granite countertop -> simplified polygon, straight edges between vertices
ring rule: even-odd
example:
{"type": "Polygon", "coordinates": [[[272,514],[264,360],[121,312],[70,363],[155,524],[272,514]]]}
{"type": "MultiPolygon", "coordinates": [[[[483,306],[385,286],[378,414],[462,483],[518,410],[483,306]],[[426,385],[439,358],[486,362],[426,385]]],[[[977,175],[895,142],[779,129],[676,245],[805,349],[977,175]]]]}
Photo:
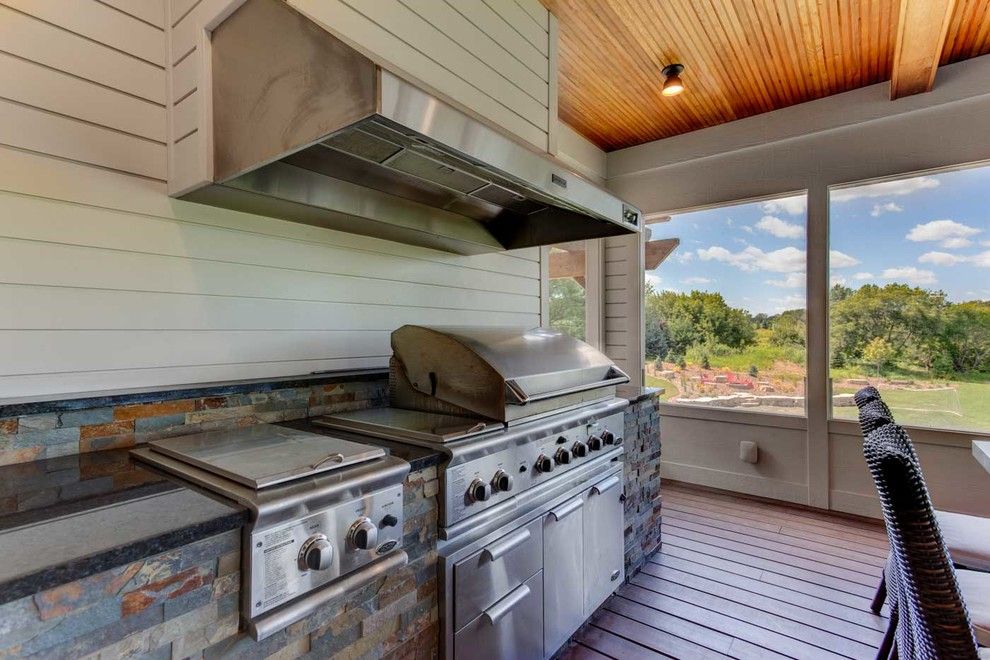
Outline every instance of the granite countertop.
{"type": "Polygon", "coordinates": [[[631,403],[636,403],[651,397],[657,397],[663,394],[665,389],[656,387],[642,387],[630,385],[618,385],[616,393],[618,397],[627,399],[631,403]]]}
{"type": "Polygon", "coordinates": [[[223,503],[164,478],[132,461],[126,448],[66,456],[0,467],[0,587],[0,603],[7,602],[242,526],[248,521],[245,508],[223,503]]]}
{"type": "MultiPolygon", "coordinates": [[[[0,581],[0,604],[191,543],[206,537],[243,526],[248,522],[248,512],[242,507],[213,498],[147,468],[130,457],[128,449],[116,449],[60,457],[0,467],[0,581]]],[[[441,451],[371,438],[362,438],[363,442],[385,448],[391,454],[409,462],[414,472],[440,463],[446,457],[441,451]]],[[[332,434],[333,430],[313,424],[309,419],[282,423],[282,425],[321,434],[332,434]]]]}

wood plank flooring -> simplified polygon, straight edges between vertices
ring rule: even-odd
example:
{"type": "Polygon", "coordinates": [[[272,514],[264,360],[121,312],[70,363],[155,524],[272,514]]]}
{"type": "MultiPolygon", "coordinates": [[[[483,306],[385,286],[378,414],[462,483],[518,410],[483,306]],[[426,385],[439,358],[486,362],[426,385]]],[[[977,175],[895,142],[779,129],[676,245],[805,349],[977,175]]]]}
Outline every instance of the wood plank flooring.
{"type": "Polygon", "coordinates": [[[880,524],[692,488],[683,484],[663,484],[662,550],[591,618],[562,657],[570,659],[631,658],[873,658],[887,625],[886,611],[879,617],[868,609],[887,555],[887,538],[880,524]]]}

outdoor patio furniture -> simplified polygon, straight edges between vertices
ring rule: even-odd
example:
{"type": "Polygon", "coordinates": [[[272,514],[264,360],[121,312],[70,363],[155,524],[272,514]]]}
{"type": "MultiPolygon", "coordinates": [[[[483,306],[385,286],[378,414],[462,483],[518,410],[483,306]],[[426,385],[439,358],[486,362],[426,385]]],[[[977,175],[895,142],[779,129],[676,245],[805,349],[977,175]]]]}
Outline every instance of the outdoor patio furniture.
{"type": "Polygon", "coordinates": [[[879,494],[891,549],[891,559],[888,563],[894,598],[889,626],[877,658],[894,657],[917,658],[978,658],[980,653],[977,644],[990,645],[990,574],[954,569],[940,531],[920,468],[906,432],[897,425],[885,425],[873,431],[864,442],[864,453],[879,494]]]}
{"type": "MultiPolygon", "coordinates": [[[[936,510],[935,516],[944,541],[955,566],[980,571],[990,571],[990,518],[936,510]]],[[[855,398],[860,407],[859,420],[864,440],[875,430],[889,424],[894,424],[893,416],[889,408],[882,400],[878,391],[872,387],[866,387],[856,393],[855,398]]],[[[888,584],[890,560],[888,560],[871,605],[871,610],[876,613],[880,612],[889,592],[893,590],[893,585],[888,584]]],[[[917,463],[917,456],[911,439],[905,433],[905,449],[917,463]]]]}

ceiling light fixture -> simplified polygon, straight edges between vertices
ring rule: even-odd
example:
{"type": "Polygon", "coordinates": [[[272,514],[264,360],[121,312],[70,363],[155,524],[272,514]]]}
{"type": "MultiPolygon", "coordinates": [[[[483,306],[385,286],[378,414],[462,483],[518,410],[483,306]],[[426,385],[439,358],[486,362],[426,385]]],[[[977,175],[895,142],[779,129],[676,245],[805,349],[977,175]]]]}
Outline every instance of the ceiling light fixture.
{"type": "Polygon", "coordinates": [[[661,72],[665,79],[662,89],[663,96],[674,96],[679,94],[684,90],[684,86],[680,78],[680,74],[682,73],[685,67],[681,64],[671,64],[664,67],[661,72]]]}

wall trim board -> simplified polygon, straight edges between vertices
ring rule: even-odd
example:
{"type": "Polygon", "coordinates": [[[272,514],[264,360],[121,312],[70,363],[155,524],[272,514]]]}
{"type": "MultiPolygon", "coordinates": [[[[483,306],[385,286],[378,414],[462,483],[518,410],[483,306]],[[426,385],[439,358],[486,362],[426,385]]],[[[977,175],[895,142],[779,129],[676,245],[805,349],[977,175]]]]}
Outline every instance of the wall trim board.
{"type": "Polygon", "coordinates": [[[808,504],[808,487],[804,484],[747,475],[705,467],[676,463],[661,458],[661,478],[692,484],[696,484],[726,491],[734,491],[752,495],[806,505],[808,504]]]}
{"type": "Polygon", "coordinates": [[[780,414],[735,411],[730,409],[710,408],[699,406],[681,405],[660,402],[660,410],[665,417],[673,417],[697,420],[722,422],[763,427],[771,429],[778,429],[807,430],[807,418],[803,416],[791,416],[780,414]]]}
{"type": "Polygon", "coordinates": [[[853,492],[831,489],[829,493],[831,508],[837,511],[877,519],[882,519],[882,512],[879,500],[876,496],[870,496],[853,492]]]}
{"type": "MultiPolygon", "coordinates": [[[[914,444],[923,444],[971,449],[973,440],[984,440],[987,436],[986,432],[928,428],[913,426],[903,426],[910,436],[914,444]]],[[[850,437],[862,440],[862,434],[858,423],[849,420],[829,419],[828,424],[828,431],[830,435],[850,437]]]]}

